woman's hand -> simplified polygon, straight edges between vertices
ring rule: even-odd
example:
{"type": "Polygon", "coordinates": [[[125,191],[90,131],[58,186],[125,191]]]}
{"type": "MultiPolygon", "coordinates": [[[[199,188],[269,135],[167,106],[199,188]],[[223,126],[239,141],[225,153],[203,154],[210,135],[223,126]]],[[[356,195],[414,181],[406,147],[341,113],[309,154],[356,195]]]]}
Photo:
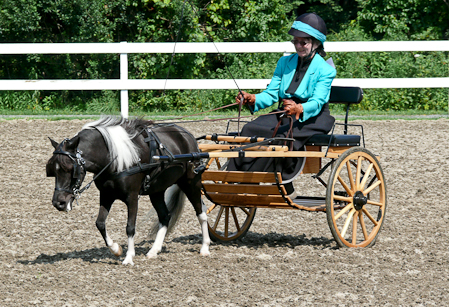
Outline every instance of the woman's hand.
{"type": "Polygon", "coordinates": [[[243,93],[243,104],[254,105],[256,100],[255,94],[250,94],[243,91],[241,91],[236,97],[236,102],[239,103],[240,103],[242,96],[243,93]]]}
{"type": "Polygon", "coordinates": [[[287,114],[290,115],[296,115],[296,119],[298,120],[303,112],[303,108],[301,103],[298,104],[292,100],[290,99],[283,99],[283,107],[287,114]]]}

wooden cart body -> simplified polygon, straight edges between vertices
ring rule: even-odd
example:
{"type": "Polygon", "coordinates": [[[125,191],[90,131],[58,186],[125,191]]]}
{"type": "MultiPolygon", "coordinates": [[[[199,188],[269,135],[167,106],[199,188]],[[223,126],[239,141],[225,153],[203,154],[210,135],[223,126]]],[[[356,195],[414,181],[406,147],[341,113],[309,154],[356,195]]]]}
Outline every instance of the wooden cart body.
{"type": "Polygon", "coordinates": [[[355,87],[332,87],[330,103],[343,103],[347,105],[344,124],[335,124],[343,126],[343,134],[334,133],[335,126],[329,135],[315,135],[306,142],[306,151],[288,151],[288,146],[272,145],[279,143],[277,139],[269,139],[238,136],[234,133],[222,135],[207,135],[200,138],[211,142],[199,144],[202,157],[207,157],[207,165],[203,168],[202,181],[205,205],[208,209],[210,236],[217,241],[229,241],[241,238],[246,234],[254,218],[257,208],[289,209],[293,210],[322,211],[326,213],[328,223],[333,236],[339,246],[358,247],[365,247],[373,245],[385,219],[387,200],[385,179],[377,156],[365,148],[363,126],[348,124],[348,112],[351,104],[360,102],[363,97],[362,89],[355,87]],[[253,172],[227,171],[220,161],[239,157],[276,157],[280,159],[288,157],[304,157],[306,161],[302,174],[311,174],[327,189],[324,197],[298,196],[292,199],[288,196],[279,172],[253,172]],[[349,126],[359,126],[361,135],[348,134],[349,126]],[[321,178],[326,172],[330,174],[327,180],[321,178]],[[215,164],[216,168],[210,167],[215,164]]]}

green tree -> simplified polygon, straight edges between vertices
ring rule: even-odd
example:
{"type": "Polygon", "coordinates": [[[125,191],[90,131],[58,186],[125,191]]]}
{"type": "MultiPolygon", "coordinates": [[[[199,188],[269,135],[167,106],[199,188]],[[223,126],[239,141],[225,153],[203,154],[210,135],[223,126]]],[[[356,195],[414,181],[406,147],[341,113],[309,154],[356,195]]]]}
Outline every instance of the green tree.
{"type": "Polygon", "coordinates": [[[358,15],[358,19],[361,25],[367,33],[371,34],[375,39],[398,40],[424,40],[449,39],[449,1],[445,0],[397,0],[393,1],[387,0],[358,0],[362,8],[358,15]]]}

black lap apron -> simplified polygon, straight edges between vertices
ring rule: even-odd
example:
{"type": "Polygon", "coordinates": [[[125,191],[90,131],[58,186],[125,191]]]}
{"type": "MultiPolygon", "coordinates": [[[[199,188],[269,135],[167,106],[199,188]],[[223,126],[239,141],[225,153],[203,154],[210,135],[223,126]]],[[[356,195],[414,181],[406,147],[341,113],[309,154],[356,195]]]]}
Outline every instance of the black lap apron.
{"type": "MultiPolygon", "coordinates": [[[[254,171],[267,172],[276,170],[281,172],[284,183],[290,182],[298,175],[302,168],[305,158],[236,158],[230,160],[227,170],[232,171],[236,170],[243,171],[254,171]]],[[[292,129],[294,141],[293,144],[293,150],[298,151],[304,150],[304,145],[310,137],[316,134],[326,134],[332,129],[335,119],[330,114],[327,102],[318,115],[309,119],[305,122],[301,122],[294,120],[292,129]]],[[[254,136],[268,138],[272,137],[275,129],[279,121],[279,114],[270,114],[272,115],[261,116],[253,121],[248,123],[242,128],[241,136],[254,136]]],[[[288,132],[290,128],[290,118],[283,118],[275,136],[278,137],[289,137],[288,132]]],[[[294,99],[298,104],[298,100],[294,99]]]]}

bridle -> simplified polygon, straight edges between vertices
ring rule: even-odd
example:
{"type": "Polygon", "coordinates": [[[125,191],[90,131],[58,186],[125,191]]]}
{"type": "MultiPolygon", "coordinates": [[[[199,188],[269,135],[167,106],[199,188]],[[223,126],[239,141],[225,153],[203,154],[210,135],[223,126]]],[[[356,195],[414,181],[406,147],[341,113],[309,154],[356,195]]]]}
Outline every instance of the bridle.
{"type": "Polygon", "coordinates": [[[75,180],[75,182],[70,189],[66,189],[55,187],[55,191],[63,191],[74,195],[77,200],[84,189],[81,192],[80,189],[81,185],[84,178],[82,175],[83,171],[85,176],[85,161],[82,156],[82,151],[77,148],[74,154],[70,152],[62,150],[64,143],[70,139],[66,138],[61,142],[53,153],[53,155],[57,154],[61,154],[67,156],[72,160],[73,164],[72,181],[75,180]]]}
{"type": "Polygon", "coordinates": [[[72,160],[73,164],[73,171],[71,179],[75,181],[74,185],[70,188],[66,189],[55,187],[55,191],[61,191],[66,192],[73,195],[78,205],[78,200],[81,196],[81,195],[85,190],[89,189],[92,183],[117,159],[117,156],[110,161],[99,173],[95,175],[91,181],[82,188],[81,187],[83,181],[86,173],[85,166],[86,162],[82,156],[83,152],[77,148],[74,154],[70,152],[62,150],[62,148],[65,142],[70,140],[67,138],[61,142],[53,153],[53,155],[58,154],[68,156],[72,160]]]}

